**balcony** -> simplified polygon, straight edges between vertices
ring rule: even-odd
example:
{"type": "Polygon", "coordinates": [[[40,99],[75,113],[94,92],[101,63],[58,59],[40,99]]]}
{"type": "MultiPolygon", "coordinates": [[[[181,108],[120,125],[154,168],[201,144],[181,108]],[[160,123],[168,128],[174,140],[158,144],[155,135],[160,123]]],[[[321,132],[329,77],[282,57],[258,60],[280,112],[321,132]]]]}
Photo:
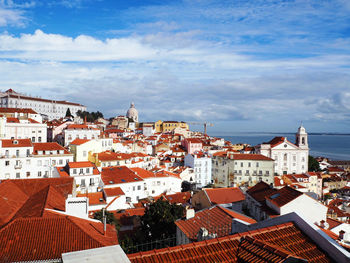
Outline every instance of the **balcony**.
{"type": "Polygon", "coordinates": [[[19,164],[15,164],[14,168],[17,169],[21,169],[22,168],[22,164],[20,162],[19,164]]]}

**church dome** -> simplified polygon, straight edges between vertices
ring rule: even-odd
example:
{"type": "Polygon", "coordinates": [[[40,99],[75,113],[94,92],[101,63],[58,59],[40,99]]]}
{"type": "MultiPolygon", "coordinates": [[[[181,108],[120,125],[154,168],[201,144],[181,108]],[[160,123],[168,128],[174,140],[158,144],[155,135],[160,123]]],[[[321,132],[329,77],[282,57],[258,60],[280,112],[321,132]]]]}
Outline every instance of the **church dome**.
{"type": "Polygon", "coordinates": [[[133,120],[134,122],[138,122],[138,112],[135,107],[134,103],[131,103],[130,107],[127,112],[126,117],[127,117],[133,120]]]}

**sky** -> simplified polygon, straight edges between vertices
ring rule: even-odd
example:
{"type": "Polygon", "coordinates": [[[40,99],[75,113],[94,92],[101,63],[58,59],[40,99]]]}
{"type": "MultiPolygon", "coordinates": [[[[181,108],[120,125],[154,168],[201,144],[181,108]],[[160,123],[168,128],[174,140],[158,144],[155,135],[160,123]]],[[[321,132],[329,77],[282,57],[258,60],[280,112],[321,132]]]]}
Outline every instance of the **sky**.
{"type": "MultiPolygon", "coordinates": [[[[11,88],[18,92],[50,99],[62,99],[87,105],[88,111],[100,111],[107,117],[125,114],[131,102],[135,103],[141,121],[172,120],[202,122],[212,122],[214,126],[208,128],[210,133],[250,132],[294,132],[302,122],[308,132],[350,132],[350,0],[251,0],[212,1],[208,0],[159,1],[113,0],[58,0],[54,1],[24,0],[0,0],[0,91],[11,88]]],[[[193,125],[196,130],[202,127],[193,125]]]]}

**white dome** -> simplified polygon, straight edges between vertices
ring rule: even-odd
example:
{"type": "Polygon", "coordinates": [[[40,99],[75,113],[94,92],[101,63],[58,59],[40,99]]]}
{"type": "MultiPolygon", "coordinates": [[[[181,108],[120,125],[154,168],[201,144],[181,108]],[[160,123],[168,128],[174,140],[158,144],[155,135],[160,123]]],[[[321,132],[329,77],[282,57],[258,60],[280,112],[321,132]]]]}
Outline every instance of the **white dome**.
{"type": "Polygon", "coordinates": [[[134,122],[138,122],[138,112],[135,107],[134,103],[131,103],[131,105],[127,112],[126,117],[130,118],[131,120],[132,118],[134,122]]]}

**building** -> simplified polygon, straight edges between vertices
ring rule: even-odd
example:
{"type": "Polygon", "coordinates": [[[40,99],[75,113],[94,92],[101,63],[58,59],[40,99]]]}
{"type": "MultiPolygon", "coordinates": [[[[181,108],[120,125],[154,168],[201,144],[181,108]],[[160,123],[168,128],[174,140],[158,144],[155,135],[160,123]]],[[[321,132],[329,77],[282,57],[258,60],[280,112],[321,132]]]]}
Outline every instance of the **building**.
{"type": "Polygon", "coordinates": [[[308,140],[308,136],[304,127],[300,126],[296,135],[296,143],[294,144],[288,141],[286,137],[276,137],[269,142],[260,144],[256,146],[255,151],[258,153],[268,157],[274,159],[275,163],[275,172],[277,175],[288,174],[294,174],[292,173],[300,174],[308,172],[308,159],[309,153],[308,140]]]}
{"type": "Polygon", "coordinates": [[[93,140],[85,139],[76,139],[70,143],[70,149],[71,151],[74,155],[74,161],[79,162],[84,161],[88,161],[90,156],[95,153],[98,153],[106,151],[112,151],[113,149],[113,139],[111,138],[97,138],[93,140]]]}
{"type": "Polygon", "coordinates": [[[203,145],[202,141],[196,138],[186,138],[182,141],[182,145],[186,150],[188,154],[190,154],[204,150],[203,149],[203,145]]]}
{"type": "Polygon", "coordinates": [[[189,130],[189,127],[187,123],[186,122],[178,121],[165,121],[157,120],[159,121],[155,122],[155,132],[162,132],[160,133],[167,132],[171,132],[175,129],[179,127],[185,129],[185,130],[189,130]]]}
{"type": "Polygon", "coordinates": [[[184,166],[188,166],[194,169],[194,178],[190,179],[189,183],[190,182],[194,182],[199,187],[203,187],[207,185],[212,183],[212,163],[211,158],[209,155],[202,152],[197,152],[199,153],[187,154],[185,157],[184,162],[184,166]]]}
{"type": "Polygon", "coordinates": [[[68,109],[69,109],[72,115],[76,117],[77,111],[86,111],[86,107],[80,104],[66,101],[60,101],[54,100],[44,99],[37,97],[32,97],[28,96],[18,93],[11,89],[9,89],[3,93],[3,94],[0,98],[0,107],[15,108],[30,108],[39,113],[49,120],[56,119],[64,118],[68,109]]]}
{"type": "Polygon", "coordinates": [[[130,127],[130,122],[138,123],[139,122],[138,113],[138,112],[135,107],[135,104],[132,102],[129,109],[128,110],[126,114],[126,116],[129,120],[129,125],[130,127]]]}
{"type": "Polygon", "coordinates": [[[180,219],[175,222],[177,227],[176,240],[177,245],[182,245],[197,241],[208,240],[206,239],[217,238],[229,235],[232,233],[236,232],[236,224],[242,224],[247,225],[256,223],[255,220],[244,215],[229,209],[219,206],[215,206],[200,211],[195,214],[194,217],[185,219],[180,219]]]}
{"type": "Polygon", "coordinates": [[[215,185],[222,187],[236,186],[245,185],[252,186],[261,181],[263,181],[269,184],[274,184],[274,161],[270,158],[260,154],[240,154],[233,152],[218,152],[213,154],[212,165],[212,175],[215,185]]]}
{"type": "Polygon", "coordinates": [[[88,140],[100,138],[99,137],[101,133],[102,132],[98,129],[84,124],[71,124],[67,126],[67,127],[63,132],[64,141],[64,145],[67,146],[73,141],[76,139],[90,139],[88,140]]]}
{"type": "Polygon", "coordinates": [[[247,208],[252,217],[259,221],[278,216],[284,215],[293,212],[297,213],[314,224],[320,224],[321,220],[326,220],[327,212],[327,207],[316,200],[307,195],[288,186],[286,186],[278,190],[263,182],[262,182],[247,190],[246,195],[247,208]]]}
{"type": "Polygon", "coordinates": [[[77,193],[87,193],[85,192],[92,193],[97,192],[102,187],[101,180],[101,176],[100,172],[94,164],[90,162],[68,162],[65,166],[61,167],[57,167],[54,171],[54,177],[73,177],[75,181],[77,193]]]}
{"type": "Polygon", "coordinates": [[[24,119],[25,118],[4,117],[0,117],[0,138],[5,139],[24,139],[29,138],[33,142],[47,142],[47,124],[41,123],[35,120],[30,118],[24,119]]]}
{"type": "Polygon", "coordinates": [[[215,205],[219,205],[240,212],[242,211],[243,204],[245,200],[245,196],[240,188],[233,187],[229,188],[205,188],[198,192],[193,195],[192,200],[192,205],[197,211],[202,209],[211,207],[215,205]]]}
{"type": "Polygon", "coordinates": [[[17,140],[0,140],[0,168],[0,179],[12,179],[31,178],[52,177],[53,173],[54,167],[64,165],[68,162],[73,160],[73,155],[64,148],[56,143],[32,143],[30,139],[19,139],[17,140]]]}

